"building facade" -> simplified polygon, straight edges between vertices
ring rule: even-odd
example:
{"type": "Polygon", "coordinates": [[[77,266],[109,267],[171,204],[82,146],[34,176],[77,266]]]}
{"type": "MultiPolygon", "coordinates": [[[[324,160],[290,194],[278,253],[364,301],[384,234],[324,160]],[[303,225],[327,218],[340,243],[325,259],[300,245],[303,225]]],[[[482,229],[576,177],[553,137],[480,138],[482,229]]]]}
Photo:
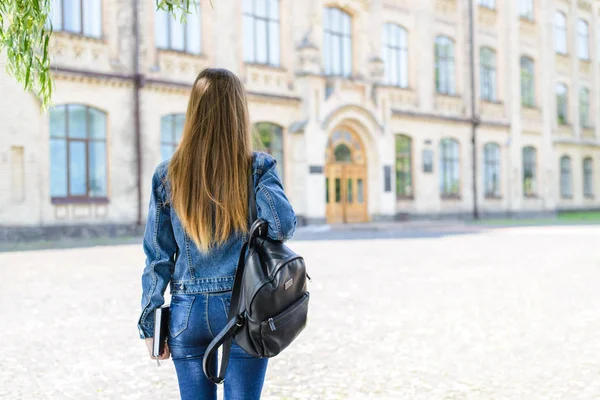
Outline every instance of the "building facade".
{"type": "Polygon", "coordinates": [[[154,1],[55,0],[52,18],[54,29],[51,46],[55,85],[52,109],[42,113],[39,101],[1,71],[0,76],[0,221],[5,237],[63,232],[80,233],[84,229],[127,229],[145,219],[152,175],[157,164],[172,155],[180,138],[190,88],[197,73],[205,67],[225,67],[235,72],[246,83],[257,140],[278,159],[280,175],[301,223],[335,223],[412,218],[471,217],[476,206],[481,215],[549,214],[561,209],[599,209],[600,161],[599,86],[600,4],[587,0],[474,0],[471,19],[467,0],[310,0],[304,1],[270,0],[200,1],[184,23],[156,9],[154,1]]]}

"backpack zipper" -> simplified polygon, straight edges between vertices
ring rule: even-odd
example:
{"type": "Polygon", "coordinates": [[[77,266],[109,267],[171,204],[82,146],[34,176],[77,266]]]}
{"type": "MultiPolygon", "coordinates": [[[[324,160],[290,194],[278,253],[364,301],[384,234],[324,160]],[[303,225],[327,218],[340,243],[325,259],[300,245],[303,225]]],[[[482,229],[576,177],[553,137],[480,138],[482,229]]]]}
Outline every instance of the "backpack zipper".
{"type": "Polygon", "coordinates": [[[274,318],[269,318],[268,321],[269,325],[271,329],[271,331],[275,331],[276,329],[273,319],[274,318]]]}

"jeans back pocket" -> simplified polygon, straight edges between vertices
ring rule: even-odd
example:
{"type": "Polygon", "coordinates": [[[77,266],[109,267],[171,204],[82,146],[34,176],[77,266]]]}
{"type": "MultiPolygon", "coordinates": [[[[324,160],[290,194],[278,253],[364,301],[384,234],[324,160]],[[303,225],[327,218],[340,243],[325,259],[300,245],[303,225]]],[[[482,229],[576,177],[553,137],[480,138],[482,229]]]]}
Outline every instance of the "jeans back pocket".
{"type": "Polygon", "coordinates": [[[170,308],[169,330],[172,338],[174,338],[181,334],[187,328],[191,310],[194,300],[194,296],[177,295],[173,295],[171,299],[170,308]]]}

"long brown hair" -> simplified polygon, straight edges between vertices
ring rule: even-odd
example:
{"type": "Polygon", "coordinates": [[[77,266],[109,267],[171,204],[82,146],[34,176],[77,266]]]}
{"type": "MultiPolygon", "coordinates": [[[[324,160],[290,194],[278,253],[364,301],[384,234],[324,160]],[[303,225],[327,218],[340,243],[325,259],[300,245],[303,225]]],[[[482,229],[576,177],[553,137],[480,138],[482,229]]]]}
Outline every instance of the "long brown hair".
{"type": "Polygon", "coordinates": [[[191,90],[181,142],[170,161],[168,176],[171,188],[171,202],[186,232],[202,251],[207,251],[215,245],[223,244],[233,232],[247,232],[247,215],[248,181],[252,156],[252,143],[246,95],[242,82],[231,72],[225,69],[207,68],[198,75],[191,90]]]}

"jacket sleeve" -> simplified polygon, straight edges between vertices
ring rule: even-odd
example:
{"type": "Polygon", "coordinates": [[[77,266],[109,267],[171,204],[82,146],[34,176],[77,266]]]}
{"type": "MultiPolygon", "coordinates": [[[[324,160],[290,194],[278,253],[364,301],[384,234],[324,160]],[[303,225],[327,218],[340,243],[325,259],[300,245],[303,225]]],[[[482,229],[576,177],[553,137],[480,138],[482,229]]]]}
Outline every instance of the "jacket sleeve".
{"type": "Polygon", "coordinates": [[[164,292],[171,279],[175,267],[174,256],[177,252],[177,244],[175,239],[170,217],[170,207],[164,203],[165,191],[163,182],[157,170],[153,176],[151,196],[143,243],[143,247],[146,257],[146,264],[142,276],[142,312],[138,322],[138,327],[140,338],[149,338],[153,336],[154,322],[154,310],[164,304],[164,292]]]}
{"type": "Polygon", "coordinates": [[[284,192],[283,186],[279,177],[276,171],[276,161],[272,158],[264,164],[265,171],[259,179],[256,185],[256,194],[257,216],[268,222],[268,235],[272,240],[285,241],[291,239],[295,231],[297,220],[295,213],[291,205],[284,192]]]}

